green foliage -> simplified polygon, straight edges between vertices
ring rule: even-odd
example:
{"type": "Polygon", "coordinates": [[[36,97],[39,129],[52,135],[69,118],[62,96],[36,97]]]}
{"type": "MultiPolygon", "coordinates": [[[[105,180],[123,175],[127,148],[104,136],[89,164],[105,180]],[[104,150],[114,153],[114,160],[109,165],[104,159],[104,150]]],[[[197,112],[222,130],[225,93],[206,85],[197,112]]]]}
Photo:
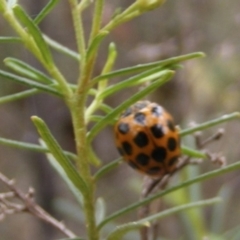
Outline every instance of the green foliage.
{"type": "MultiPolygon", "coordinates": [[[[171,79],[177,66],[183,62],[195,58],[204,57],[203,53],[198,52],[175,57],[160,61],[116,70],[113,69],[117,54],[116,47],[112,42],[109,46],[108,56],[100,75],[95,77],[92,76],[99,47],[107,35],[117,26],[161,5],[165,1],[138,0],[122,12],[118,12],[105,26],[101,26],[102,13],[104,4],[104,0],[97,0],[93,2],[88,0],[83,0],[79,3],[75,0],[69,0],[69,4],[72,10],[73,25],[75,30],[78,52],[73,51],[44,35],[38,25],[50,12],[58,4],[59,0],[50,0],[36,18],[32,19],[21,6],[14,1],[0,0],[0,12],[18,36],[14,37],[0,37],[0,43],[22,43],[42,65],[48,74],[41,72],[23,61],[9,57],[4,60],[5,65],[16,74],[0,70],[0,75],[2,79],[15,81],[28,87],[28,90],[7,96],[0,97],[0,104],[14,101],[44,92],[60,98],[65,102],[69,109],[72,119],[75,137],[76,149],[76,154],[64,151],[54,137],[44,121],[33,115],[32,120],[41,138],[38,145],[0,138],[0,143],[9,146],[45,153],[51,164],[68,185],[75,195],[84,212],[87,231],[87,240],[99,240],[103,226],[120,216],[148,204],[154,200],[180,189],[184,189],[188,186],[240,168],[240,163],[235,163],[221,169],[212,171],[188,180],[130,205],[113,213],[109,216],[105,216],[105,205],[104,196],[95,201],[94,193],[97,181],[103,176],[121,163],[121,159],[114,160],[110,164],[100,167],[94,176],[91,172],[91,165],[99,166],[101,162],[95,154],[91,144],[99,132],[103,130],[108,124],[113,124],[119,114],[129,106],[146,96],[171,79]],[[76,60],[79,65],[80,74],[76,78],[75,85],[70,84],[58,68],[52,55],[50,48],[76,60]],[[106,98],[122,90],[135,86],[140,86],[147,82],[146,88],[140,90],[114,109],[105,103],[106,98]],[[85,42],[84,29],[82,25],[82,12],[92,4],[95,8],[91,32],[88,43],[85,42]],[[111,83],[111,79],[122,76],[132,75],[119,83],[111,83]],[[89,95],[93,96],[91,104],[87,105],[86,100],[89,95]],[[104,116],[95,115],[97,110],[103,110],[104,116]],[[88,130],[87,126],[88,122],[93,122],[93,126],[88,130]]],[[[219,198],[190,202],[166,210],[135,222],[131,222],[118,226],[109,233],[107,239],[112,240],[121,239],[128,232],[148,225],[155,220],[180,211],[185,211],[190,208],[197,208],[219,202],[219,198]]],[[[182,137],[240,117],[240,113],[232,113],[180,131],[182,137]]],[[[182,152],[190,157],[206,158],[206,154],[182,145],[182,152]]],[[[217,230],[217,225],[212,227],[217,230]]]]}

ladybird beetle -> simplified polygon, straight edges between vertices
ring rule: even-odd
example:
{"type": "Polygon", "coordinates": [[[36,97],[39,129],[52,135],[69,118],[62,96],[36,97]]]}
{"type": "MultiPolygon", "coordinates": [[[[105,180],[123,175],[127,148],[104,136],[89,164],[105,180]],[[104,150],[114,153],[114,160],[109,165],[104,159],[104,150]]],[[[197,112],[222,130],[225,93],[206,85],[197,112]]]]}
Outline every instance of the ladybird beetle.
{"type": "Polygon", "coordinates": [[[161,177],[168,173],[170,173],[176,169],[176,164],[181,153],[180,146],[180,140],[178,130],[175,128],[172,116],[162,107],[155,103],[147,101],[139,101],[124,111],[115,125],[114,129],[116,141],[116,145],[119,152],[131,167],[143,173],[153,177],[161,177]]]}

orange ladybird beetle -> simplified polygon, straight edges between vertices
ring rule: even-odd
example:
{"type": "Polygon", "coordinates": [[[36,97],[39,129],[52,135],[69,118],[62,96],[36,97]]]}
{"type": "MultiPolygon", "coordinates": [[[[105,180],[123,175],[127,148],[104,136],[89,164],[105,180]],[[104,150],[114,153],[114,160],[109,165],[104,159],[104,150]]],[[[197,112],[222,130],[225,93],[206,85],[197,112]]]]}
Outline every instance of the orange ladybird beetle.
{"type": "Polygon", "coordinates": [[[116,141],[116,145],[119,152],[131,167],[143,173],[153,177],[161,177],[168,173],[171,173],[175,168],[181,153],[180,146],[180,139],[178,131],[175,127],[172,116],[162,107],[155,103],[147,101],[139,101],[124,111],[115,125],[114,129],[116,141]]]}

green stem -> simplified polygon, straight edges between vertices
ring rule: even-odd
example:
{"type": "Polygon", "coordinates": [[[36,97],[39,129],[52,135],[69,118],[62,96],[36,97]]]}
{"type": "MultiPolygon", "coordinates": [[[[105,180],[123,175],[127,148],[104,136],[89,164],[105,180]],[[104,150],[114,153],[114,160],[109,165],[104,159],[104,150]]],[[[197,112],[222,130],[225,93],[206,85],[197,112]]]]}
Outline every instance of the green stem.
{"type": "MultiPolygon", "coordinates": [[[[84,35],[84,31],[82,23],[81,13],[79,13],[78,8],[78,1],[76,0],[69,0],[73,21],[74,28],[75,32],[77,45],[78,51],[81,57],[80,66],[79,65],[79,70],[83,75],[83,71],[85,64],[85,58],[86,52],[84,35]]],[[[80,82],[80,79],[79,80],[80,82]]]]}
{"type": "Polygon", "coordinates": [[[70,105],[73,122],[75,138],[78,158],[77,161],[77,166],[80,174],[88,186],[89,190],[88,194],[83,196],[83,202],[86,220],[87,231],[89,240],[98,240],[98,231],[96,226],[95,217],[95,208],[94,195],[95,187],[93,179],[90,172],[89,159],[88,149],[86,139],[86,129],[84,113],[85,100],[84,95],[80,95],[76,94],[71,105],[70,105]]]}
{"type": "Polygon", "coordinates": [[[87,87],[89,80],[91,76],[96,54],[86,63],[86,51],[84,35],[84,31],[82,23],[81,13],[79,13],[78,8],[78,1],[76,0],[69,0],[69,1],[71,8],[72,15],[75,32],[78,51],[81,55],[81,59],[79,67],[80,75],[78,81],[78,88],[77,93],[81,96],[76,99],[74,99],[78,101],[77,105],[81,107],[79,108],[84,108],[85,104],[86,95],[85,92],[87,91],[87,87]]]}
{"type": "Polygon", "coordinates": [[[89,46],[90,46],[93,40],[97,35],[99,33],[100,25],[101,27],[102,18],[102,14],[103,10],[104,0],[96,0],[95,5],[95,7],[93,23],[90,36],[89,42],[89,46]]]}
{"type": "Polygon", "coordinates": [[[78,158],[77,161],[77,167],[79,171],[81,176],[84,180],[88,186],[89,191],[87,195],[83,195],[83,202],[85,214],[86,222],[86,226],[89,240],[98,240],[99,238],[95,220],[95,208],[94,195],[95,187],[93,179],[91,175],[89,163],[89,151],[86,139],[86,132],[87,132],[85,120],[85,109],[87,93],[88,86],[87,85],[91,76],[93,66],[95,58],[92,59],[86,63],[86,54],[84,34],[81,15],[78,10],[78,0],[69,0],[69,2],[71,9],[76,38],[78,50],[81,56],[81,59],[79,67],[80,75],[78,81],[78,85],[77,90],[74,95],[69,102],[69,106],[72,118],[75,137],[76,146],[78,158]]]}
{"type": "Polygon", "coordinates": [[[47,65],[49,64],[44,64],[52,77],[57,81],[60,87],[60,91],[65,97],[66,102],[68,103],[68,102],[72,96],[72,91],[71,87],[70,87],[62,74],[57,67],[53,64],[47,65]]]}

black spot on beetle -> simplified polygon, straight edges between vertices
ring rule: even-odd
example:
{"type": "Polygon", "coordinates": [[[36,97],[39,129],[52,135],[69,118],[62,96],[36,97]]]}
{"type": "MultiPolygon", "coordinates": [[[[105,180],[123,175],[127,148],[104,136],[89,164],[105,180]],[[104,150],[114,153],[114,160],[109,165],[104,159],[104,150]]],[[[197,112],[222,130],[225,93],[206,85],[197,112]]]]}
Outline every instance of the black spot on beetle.
{"type": "Polygon", "coordinates": [[[125,141],[125,142],[122,143],[122,147],[124,151],[127,155],[131,155],[132,153],[132,148],[131,144],[125,141]]]}
{"type": "Polygon", "coordinates": [[[150,158],[149,156],[143,153],[141,153],[137,155],[136,158],[137,163],[143,166],[148,165],[150,158]]]}
{"type": "Polygon", "coordinates": [[[167,142],[167,146],[170,151],[174,151],[177,147],[177,142],[175,138],[171,137],[170,137],[167,142]]]}
{"type": "Polygon", "coordinates": [[[133,140],[136,145],[141,148],[142,147],[144,147],[148,145],[149,141],[147,134],[144,132],[138,132],[134,139],[133,140]]]}
{"type": "Polygon", "coordinates": [[[167,153],[166,149],[163,147],[156,147],[152,152],[151,156],[154,160],[158,162],[162,162],[166,159],[167,153]]]}
{"type": "Polygon", "coordinates": [[[155,138],[160,138],[164,136],[164,134],[162,126],[163,125],[157,124],[155,125],[154,125],[150,128],[151,132],[155,138]]]}

